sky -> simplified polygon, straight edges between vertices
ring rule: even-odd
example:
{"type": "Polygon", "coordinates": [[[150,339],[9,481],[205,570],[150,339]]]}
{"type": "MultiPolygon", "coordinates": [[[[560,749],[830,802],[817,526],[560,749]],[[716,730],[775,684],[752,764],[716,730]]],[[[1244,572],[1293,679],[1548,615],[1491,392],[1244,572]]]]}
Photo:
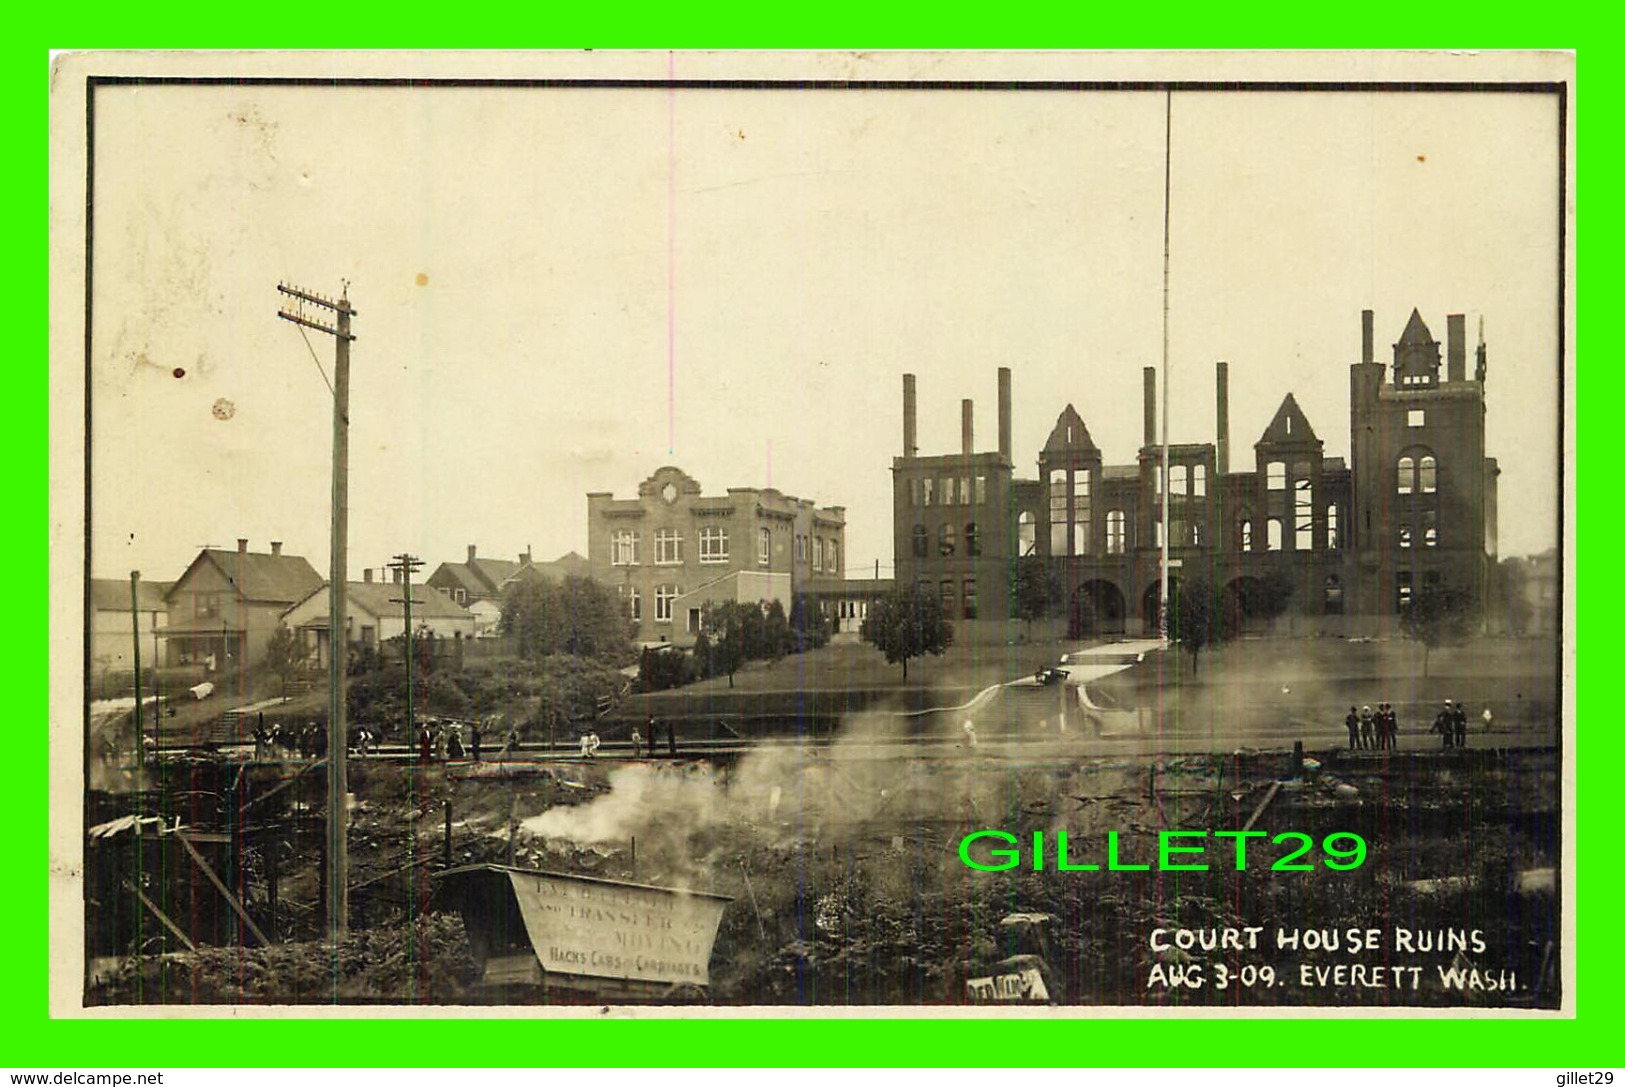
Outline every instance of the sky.
{"type": "MultiPolygon", "coordinates": [[[[659,466],[677,464],[712,493],[759,485],[846,509],[848,572],[890,574],[891,459],[901,452],[901,374],[918,374],[921,452],[958,452],[961,398],[975,399],[977,448],[996,448],[996,368],[1011,366],[1017,474],[1028,477],[1057,414],[1074,404],[1110,464],[1132,463],[1141,440],[1141,367],[1161,362],[1164,97],[1161,93],[416,87],[109,86],[96,90],[91,420],[92,573],[174,579],[205,544],[266,550],[271,539],[327,570],[333,342],[277,319],[279,280],[333,295],[346,280],[353,306],[349,564],[352,575],[406,550],[434,565],[462,559],[469,543],[495,558],[587,551],[586,492],[628,495],[659,466]]],[[[1169,317],[1172,441],[1213,441],[1214,361],[1230,363],[1232,468],[1252,467],[1251,447],[1289,391],[1333,456],[1348,456],[1348,365],[1359,360],[1361,309],[1374,309],[1380,361],[1416,307],[1442,344],[1449,312],[1488,341],[1487,452],[1500,460],[1500,554],[1544,551],[1557,539],[1557,115],[1552,97],[1504,94],[1185,92],[1172,96],[1169,317]]]]}

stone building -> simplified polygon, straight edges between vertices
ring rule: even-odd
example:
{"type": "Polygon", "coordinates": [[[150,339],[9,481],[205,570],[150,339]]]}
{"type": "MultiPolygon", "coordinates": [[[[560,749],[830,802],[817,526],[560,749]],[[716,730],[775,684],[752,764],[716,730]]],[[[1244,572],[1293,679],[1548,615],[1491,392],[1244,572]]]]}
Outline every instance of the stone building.
{"type": "MultiPolygon", "coordinates": [[[[1306,628],[1379,629],[1390,624],[1422,586],[1433,582],[1460,586],[1484,602],[1496,560],[1496,462],[1484,455],[1485,346],[1479,342],[1473,376],[1466,373],[1465,319],[1450,315],[1442,376],[1440,345],[1414,310],[1393,350],[1392,368],[1375,360],[1373,313],[1363,313],[1361,361],[1351,365],[1350,460],[1332,456],[1290,392],[1254,444],[1253,464],[1232,469],[1228,415],[1228,366],[1217,363],[1215,435],[1211,443],[1169,443],[1167,468],[1170,583],[1199,578],[1223,592],[1223,604],[1245,625],[1268,586],[1290,586],[1289,610],[1306,628]]],[[[1011,448],[1010,369],[998,371],[998,450],[978,453],[974,444],[972,402],[962,401],[962,445],[957,455],[919,455],[914,374],[904,374],[904,455],[894,459],[894,544],[898,584],[915,584],[939,595],[953,620],[1002,627],[1013,614],[1012,587],[1020,558],[1039,555],[1060,585],[1071,634],[1137,634],[1157,630],[1161,575],[1163,450],[1157,440],[1155,370],[1144,369],[1143,438],[1133,464],[1107,464],[1077,409],[1066,404],[1037,458],[1038,478],[1017,477],[1011,448]]]]}
{"type": "Polygon", "coordinates": [[[700,628],[700,616],[706,602],[778,600],[789,614],[796,595],[841,583],[845,558],[844,507],[821,507],[770,488],[731,488],[723,495],[705,496],[698,481],[668,465],[641,482],[636,498],[618,499],[609,492],[588,493],[588,562],[591,578],[616,589],[627,602],[640,641],[691,645],[700,628]]]}

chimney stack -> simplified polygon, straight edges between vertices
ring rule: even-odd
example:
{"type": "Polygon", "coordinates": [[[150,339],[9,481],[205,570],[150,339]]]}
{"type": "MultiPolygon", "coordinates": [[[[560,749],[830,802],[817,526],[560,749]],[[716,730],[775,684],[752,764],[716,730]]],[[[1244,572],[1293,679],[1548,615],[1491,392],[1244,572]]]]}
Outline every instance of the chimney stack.
{"type": "Polygon", "coordinates": [[[476,558],[476,545],[470,543],[467,547],[467,563],[472,564],[476,558]]]}
{"type": "Polygon", "coordinates": [[[371,584],[373,581],[373,568],[365,568],[363,572],[365,584],[371,584]]]}
{"type": "Polygon", "coordinates": [[[274,556],[280,556],[282,551],[282,541],[271,541],[271,554],[274,556]]]}
{"type": "Polygon", "coordinates": [[[248,550],[249,539],[245,538],[238,538],[237,543],[237,549],[239,554],[246,554],[248,550]]]}
{"type": "Polygon", "coordinates": [[[998,427],[999,453],[1006,462],[1012,461],[1012,437],[1011,370],[1007,367],[999,367],[998,372],[998,427]]]}
{"type": "Polygon", "coordinates": [[[904,373],[903,378],[904,415],[903,454],[904,458],[911,458],[917,455],[917,421],[916,382],[915,375],[904,373]]]}
{"type": "Polygon", "coordinates": [[[1143,399],[1143,445],[1148,447],[1156,444],[1156,370],[1152,367],[1148,366],[1143,369],[1144,394],[1143,399]]]}
{"type": "Polygon", "coordinates": [[[531,550],[528,544],[526,550],[518,555],[518,561],[520,566],[530,565],[532,562],[531,550]]]}
{"type": "Polygon", "coordinates": [[[973,401],[967,398],[962,400],[962,443],[963,455],[967,458],[971,457],[974,452],[973,419],[973,401]]]}
{"type": "Polygon", "coordinates": [[[1451,383],[1464,382],[1466,377],[1465,314],[1449,314],[1447,318],[1447,380],[1451,383]]]}
{"type": "Polygon", "coordinates": [[[1216,363],[1216,472],[1221,478],[1228,473],[1229,459],[1228,410],[1228,362],[1221,361],[1216,363]]]}
{"type": "Polygon", "coordinates": [[[1374,311],[1367,309],[1362,311],[1362,352],[1361,359],[1362,363],[1370,364],[1374,362],[1374,311]]]}

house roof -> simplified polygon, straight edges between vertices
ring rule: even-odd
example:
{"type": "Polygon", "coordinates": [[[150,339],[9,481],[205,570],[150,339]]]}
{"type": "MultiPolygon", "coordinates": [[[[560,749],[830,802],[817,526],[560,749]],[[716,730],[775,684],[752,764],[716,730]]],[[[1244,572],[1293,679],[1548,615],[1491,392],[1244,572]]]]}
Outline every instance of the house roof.
{"type": "MultiPolygon", "coordinates": [[[[404,618],[404,605],[401,601],[403,586],[390,582],[351,582],[346,583],[346,602],[348,608],[366,612],[378,618],[404,618]]],[[[414,584],[412,596],[414,619],[470,619],[471,613],[441,592],[421,584],[414,584]]],[[[327,587],[325,581],[299,600],[294,607],[325,591],[327,587]]],[[[325,613],[321,618],[323,623],[326,618],[325,613]]]]}
{"type": "Polygon", "coordinates": [[[470,562],[442,562],[431,577],[431,581],[448,575],[470,594],[492,595],[498,592],[502,584],[523,566],[519,561],[476,557],[470,562]]]}
{"type": "Polygon", "coordinates": [[[516,564],[516,569],[501,584],[500,589],[505,590],[514,584],[528,579],[538,577],[559,582],[570,576],[584,577],[589,576],[590,566],[587,560],[572,550],[550,562],[516,564]]]}
{"type": "Polygon", "coordinates": [[[250,601],[291,604],[302,599],[323,583],[323,579],[304,557],[294,555],[245,552],[220,549],[204,549],[166,593],[166,600],[203,562],[213,563],[244,599],[250,601]]]}
{"type": "MultiPolygon", "coordinates": [[[[101,579],[93,578],[90,583],[91,611],[131,612],[131,597],[130,582],[122,579],[101,579]]],[[[139,581],[138,588],[139,611],[165,611],[164,597],[172,583],[152,581],[139,581]]]]}

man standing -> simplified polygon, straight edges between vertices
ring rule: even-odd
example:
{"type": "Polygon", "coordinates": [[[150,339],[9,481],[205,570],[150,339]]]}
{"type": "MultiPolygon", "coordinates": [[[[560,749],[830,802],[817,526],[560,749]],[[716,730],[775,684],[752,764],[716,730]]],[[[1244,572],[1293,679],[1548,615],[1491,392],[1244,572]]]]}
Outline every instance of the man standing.
{"type": "Polygon", "coordinates": [[[1348,744],[1349,750],[1357,750],[1359,746],[1359,718],[1357,708],[1351,705],[1350,709],[1345,719],[1345,724],[1348,734],[1348,744]]]}
{"type": "Polygon", "coordinates": [[[1454,717],[1451,704],[1448,699],[1436,717],[1432,730],[1442,736],[1442,748],[1448,748],[1453,745],[1454,729],[1454,717]]]}
{"type": "Polygon", "coordinates": [[[1360,717],[1361,745],[1363,749],[1370,750],[1374,748],[1375,742],[1375,728],[1373,712],[1368,703],[1361,708],[1360,717]]]}
{"type": "Polygon", "coordinates": [[[642,757],[642,744],[643,738],[636,725],[634,725],[631,730],[630,739],[632,747],[632,754],[634,759],[638,759],[642,757]]]}
{"type": "Polygon", "coordinates": [[[1458,700],[1455,705],[1453,724],[1455,739],[1455,746],[1463,749],[1466,745],[1467,719],[1464,704],[1458,700]]]}

